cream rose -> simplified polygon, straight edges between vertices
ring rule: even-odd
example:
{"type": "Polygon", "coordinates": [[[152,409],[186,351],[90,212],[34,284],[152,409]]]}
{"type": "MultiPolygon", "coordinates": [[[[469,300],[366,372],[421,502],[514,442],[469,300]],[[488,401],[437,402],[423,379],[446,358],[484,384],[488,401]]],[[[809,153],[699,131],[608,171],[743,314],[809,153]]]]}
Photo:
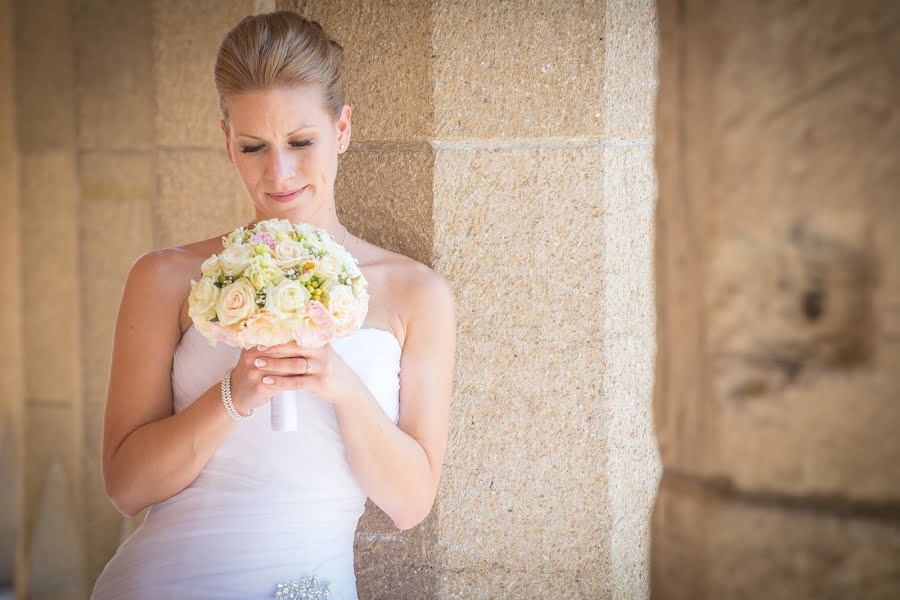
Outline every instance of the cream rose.
{"type": "Polygon", "coordinates": [[[310,292],[302,285],[296,281],[285,278],[277,285],[268,285],[266,296],[266,310],[280,318],[287,319],[295,316],[298,312],[302,313],[311,297],[310,292]]]}
{"type": "Polygon", "coordinates": [[[202,277],[198,282],[191,280],[191,291],[189,295],[189,315],[192,320],[209,320],[216,316],[216,307],[220,294],[220,289],[214,285],[212,280],[206,277],[202,277]]]}
{"type": "Polygon", "coordinates": [[[245,348],[251,348],[258,345],[275,346],[289,342],[292,338],[291,331],[286,322],[275,315],[264,310],[260,310],[247,319],[246,326],[240,330],[239,337],[241,346],[245,348]]]}
{"type": "Polygon", "coordinates": [[[220,323],[224,326],[231,325],[249,317],[257,311],[257,306],[255,301],[256,291],[251,283],[247,278],[242,277],[222,288],[216,307],[216,313],[220,323]]]}
{"type": "Polygon", "coordinates": [[[328,300],[328,308],[333,317],[338,328],[344,328],[351,323],[356,312],[357,304],[351,287],[343,284],[334,284],[326,286],[326,292],[328,300]]]}
{"type": "Polygon", "coordinates": [[[228,247],[223,251],[219,257],[219,263],[225,274],[233,276],[239,275],[243,270],[247,268],[251,260],[255,255],[253,248],[250,244],[237,244],[228,247]]]}
{"type": "Polygon", "coordinates": [[[204,277],[208,277],[215,281],[223,271],[219,262],[219,257],[214,254],[204,261],[201,266],[201,271],[204,277]]]}

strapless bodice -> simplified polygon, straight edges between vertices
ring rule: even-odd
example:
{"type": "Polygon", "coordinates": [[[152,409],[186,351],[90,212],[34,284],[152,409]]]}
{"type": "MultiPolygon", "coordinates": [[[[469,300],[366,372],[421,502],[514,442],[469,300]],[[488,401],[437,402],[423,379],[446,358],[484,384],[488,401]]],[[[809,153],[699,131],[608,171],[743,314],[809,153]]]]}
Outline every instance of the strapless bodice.
{"type": "MultiPolygon", "coordinates": [[[[353,547],[355,529],[367,498],[351,471],[333,404],[305,391],[298,402],[298,432],[272,432],[269,403],[257,407],[252,418],[238,424],[192,482],[179,493],[151,507],[146,518],[118,550],[96,582],[92,600],[115,598],[271,598],[276,586],[311,574],[329,580],[333,599],[356,598],[353,547]]],[[[367,326],[330,343],[335,351],[360,377],[390,420],[397,424],[399,413],[400,342],[388,331],[367,326]]],[[[222,378],[226,370],[236,364],[242,350],[220,343],[214,347],[192,324],[175,348],[171,377],[174,411],[179,414],[222,378]]]]}

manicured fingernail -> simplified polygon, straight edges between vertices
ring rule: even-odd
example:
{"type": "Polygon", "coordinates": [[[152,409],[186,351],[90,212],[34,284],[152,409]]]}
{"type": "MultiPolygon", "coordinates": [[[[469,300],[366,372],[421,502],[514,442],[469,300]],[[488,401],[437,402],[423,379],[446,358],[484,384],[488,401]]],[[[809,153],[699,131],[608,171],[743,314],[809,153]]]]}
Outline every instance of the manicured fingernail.
{"type": "Polygon", "coordinates": [[[273,379],[272,377],[267,376],[263,378],[263,382],[266,384],[272,384],[274,380],[273,379]]]}
{"type": "Polygon", "coordinates": [[[261,345],[257,347],[260,351],[264,351],[268,350],[268,346],[261,345]]]}
{"type": "Polygon", "coordinates": [[[254,363],[256,367],[264,367],[267,365],[267,361],[263,359],[259,358],[257,358],[254,363]]]}

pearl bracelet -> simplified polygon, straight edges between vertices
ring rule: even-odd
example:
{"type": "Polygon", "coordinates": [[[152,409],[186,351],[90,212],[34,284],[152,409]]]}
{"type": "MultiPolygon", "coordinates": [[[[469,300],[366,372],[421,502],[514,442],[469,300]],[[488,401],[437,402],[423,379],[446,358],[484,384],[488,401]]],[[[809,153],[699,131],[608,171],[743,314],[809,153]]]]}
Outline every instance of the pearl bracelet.
{"type": "Polygon", "coordinates": [[[227,412],[235,421],[243,421],[248,419],[253,416],[254,411],[252,408],[247,415],[243,415],[238,412],[234,405],[231,397],[230,378],[232,370],[233,369],[229,368],[221,381],[221,396],[227,412]]]}

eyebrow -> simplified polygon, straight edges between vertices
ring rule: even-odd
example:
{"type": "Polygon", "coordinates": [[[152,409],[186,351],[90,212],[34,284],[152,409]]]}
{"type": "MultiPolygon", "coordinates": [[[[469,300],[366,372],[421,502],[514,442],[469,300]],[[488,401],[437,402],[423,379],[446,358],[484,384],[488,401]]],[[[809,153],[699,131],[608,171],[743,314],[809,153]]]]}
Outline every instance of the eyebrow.
{"type": "MultiPolygon", "coordinates": [[[[294,130],[288,133],[287,136],[293,135],[294,134],[305,129],[315,128],[315,125],[302,125],[294,130]]],[[[264,141],[264,139],[259,137],[248,134],[240,133],[236,133],[236,136],[241,137],[245,137],[264,141]]]]}

